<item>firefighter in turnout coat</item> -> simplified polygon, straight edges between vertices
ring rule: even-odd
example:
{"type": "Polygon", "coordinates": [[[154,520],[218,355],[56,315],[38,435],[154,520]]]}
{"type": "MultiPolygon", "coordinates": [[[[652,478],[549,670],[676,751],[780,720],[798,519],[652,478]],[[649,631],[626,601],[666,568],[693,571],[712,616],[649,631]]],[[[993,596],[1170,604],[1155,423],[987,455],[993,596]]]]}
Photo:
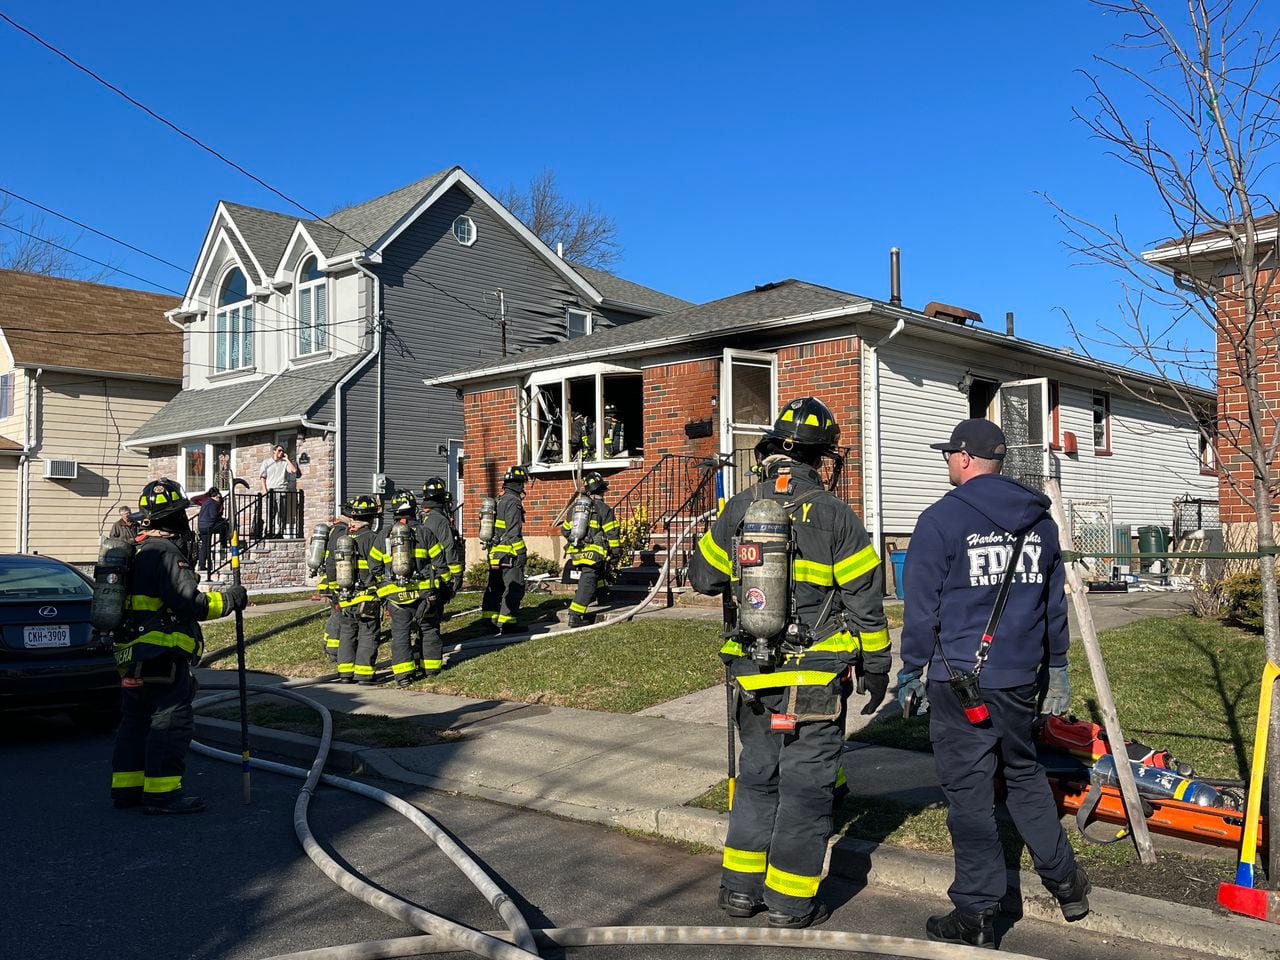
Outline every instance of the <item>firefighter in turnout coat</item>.
{"type": "Polygon", "coordinates": [[[488,548],[489,578],[482,602],[482,617],[492,621],[498,634],[504,633],[515,623],[518,610],[525,591],[525,577],[527,550],[522,533],[524,514],[523,500],[525,484],[530,480],[529,472],[521,465],[510,467],[503,478],[503,494],[496,502],[495,536],[488,548]]]}
{"type": "Polygon", "coordinates": [[[750,617],[783,605],[785,627],[770,637],[752,637],[732,624],[721,653],[732,681],[741,755],[723,861],[719,904],[730,916],[747,917],[767,908],[770,926],[799,929],[825,920],[829,909],[816,898],[832,820],[833,793],[840,771],[846,703],[854,674],[870,698],[862,712],[874,713],[886,695],[890,665],[890,643],[882,606],[883,580],[879,559],[859,518],[845,502],[826,489],[816,468],[824,455],[831,455],[840,430],[827,407],[812,397],[789,402],[755,450],[762,474],[759,483],[733,497],[700,543],[690,567],[691,582],[700,593],[717,594],[729,588],[737,593],[737,617],[745,624],[763,622],[750,617]],[[757,534],[743,528],[749,507],[762,498],[777,502],[789,522],[767,525],[773,536],[788,542],[789,565],[763,566],[760,559],[780,544],[749,543],[757,534]],[[784,570],[785,582],[766,590],[742,588],[763,570],[784,570]]]}
{"type": "Polygon", "coordinates": [[[452,524],[447,485],[442,478],[432,477],[423,486],[422,523],[434,541],[442,546],[442,559],[448,575],[439,588],[440,601],[422,622],[420,661],[426,676],[434,676],[443,670],[441,625],[445,606],[461,586],[463,575],[463,565],[458,538],[452,524]]]}
{"type": "Polygon", "coordinates": [[[574,529],[578,508],[577,504],[562,525],[562,532],[567,541],[566,554],[569,563],[579,576],[575,597],[571,602],[568,623],[569,628],[582,626],[588,607],[595,597],[599,580],[607,574],[609,564],[617,561],[621,553],[620,526],[613,509],[602,497],[609,486],[601,474],[592,471],[584,480],[583,491],[590,503],[585,521],[586,531],[580,542],[575,542],[574,529]]]}
{"type": "MultiPolygon", "coordinates": [[[[376,593],[377,585],[370,568],[371,559],[383,562],[388,559],[377,546],[377,536],[368,524],[382,512],[379,502],[371,496],[360,495],[344,502],[343,514],[349,521],[347,534],[354,540],[355,581],[350,589],[339,587],[338,596],[339,616],[338,679],[342,682],[374,683],[381,614],[381,606],[376,593]]],[[[331,550],[336,551],[339,542],[335,539],[331,550]]],[[[335,552],[335,580],[337,564],[335,552]]]]}
{"type": "Polygon", "coordinates": [[[338,517],[330,524],[324,556],[324,564],[317,582],[317,591],[328,595],[331,611],[325,625],[323,646],[326,657],[330,663],[336,665],[338,661],[338,650],[340,643],[341,619],[341,609],[339,605],[339,588],[335,579],[336,573],[333,556],[333,549],[337,536],[349,532],[349,524],[346,518],[338,517]]]}
{"type": "Polygon", "coordinates": [[[147,813],[186,814],[204,809],[201,798],[183,793],[182,782],[187,751],[193,732],[192,701],[198,685],[192,671],[204,648],[199,622],[218,618],[247,607],[247,592],[239,585],[202,593],[192,564],[194,543],[186,513],[189,503],[178,484],[165,478],[149,483],[141,493],[142,529],[131,564],[124,620],[114,634],[114,654],[122,680],[122,715],[112,758],[111,797],[116,808],[143,806],[147,813]]]}

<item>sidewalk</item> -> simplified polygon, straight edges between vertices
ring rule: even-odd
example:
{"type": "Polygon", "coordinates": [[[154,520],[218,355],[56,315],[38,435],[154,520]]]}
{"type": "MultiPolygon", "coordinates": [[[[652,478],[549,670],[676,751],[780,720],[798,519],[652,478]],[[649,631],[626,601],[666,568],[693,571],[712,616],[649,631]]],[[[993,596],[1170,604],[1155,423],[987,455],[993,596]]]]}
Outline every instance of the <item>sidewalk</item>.
{"type": "MultiPolygon", "coordinates": [[[[718,687],[632,715],[440,695],[388,687],[317,684],[299,690],[334,710],[411,719],[430,729],[459,734],[437,745],[382,750],[335,743],[335,765],[395,780],[593,822],[722,847],[728,816],[684,805],[725,778],[724,688],[718,687]]],[[[1280,957],[1280,939],[1267,924],[1197,908],[1095,888],[1092,915],[1080,923],[1085,929],[1249,960],[1280,957]]],[[[845,838],[832,845],[830,870],[859,880],[936,896],[942,907],[954,871],[948,858],[845,838]]],[[[889,798],[916,805],[941,800],[931,755],[855,743],[846,747],[845,766],[851,790],[860,796],[889,798]]],[[[314,740],[254,727],[254,750],[311,759],[314,740]]],[[[1027,916],[1061,923],[1061,917],[1032,874],[1019,877],[1027,916]]],[[[200,738],[238,740],[238,724],[201,718],[196,721],[200,738]]],[[[1107,616],[1116,622],[1148,616],[1150,594],[1138,604],[1109,603],[1107,616]]],[[[199,670],[201,680],[230,681],[225,671],[199,670]]],[[[276,684],[281,677],[251,674],[252,683],[276,684]]],[[[854,712],[849,718],[851,731],[869,720],[854,712]]]]}

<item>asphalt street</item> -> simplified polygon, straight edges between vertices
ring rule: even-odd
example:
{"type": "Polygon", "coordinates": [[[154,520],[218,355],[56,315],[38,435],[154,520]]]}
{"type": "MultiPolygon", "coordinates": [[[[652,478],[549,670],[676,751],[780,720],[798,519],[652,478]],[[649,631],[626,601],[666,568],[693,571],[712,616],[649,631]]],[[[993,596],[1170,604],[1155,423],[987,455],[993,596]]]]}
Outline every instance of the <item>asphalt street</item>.
{"type": "MultiPolygon", "coordinates": [[[[242,804],[238,768],[192,755],[186,784],[210,803],[206,813],[185,817],[147,817],[135,811],[114,811],[107,800],[111,737],[77,734],[66,721],[6,720],[0,730],[0,807],[7,822],[0,845],[0,952],[4,960],[263,958],[295,950],[416,933],[339,890],[305,857],[292,831],[292,810],[299,781],[257,771],[251,806],[242,804]]],[[[508,888],[533,927],[633,924],[721,924],[730,922],[714,907],[719,856],[526,811],[395,785],[397,790],[446,826],[508,888]]],[[[502,926],[485,902],[418,830],[379,804],[323,786],[312,804],[312,829],[337,858],[384,889],[481,930],[502,926]]],[[[920,937],[926,917],[948,905],[845,882],[825,881],[822,895],[835,910],[827,928],[920,937]]],[[[1060,960],[1183,960],[1202,955],[1103,937],[1024,919],[1003,935],[1004,949],[1060,960]]],[[[572,955],[633,960],[714,956],[727,948],[630,946],[573,951],[572,955]]],[[[736,959],[777,957],[777,949],[729,948],[736,959]]]]}

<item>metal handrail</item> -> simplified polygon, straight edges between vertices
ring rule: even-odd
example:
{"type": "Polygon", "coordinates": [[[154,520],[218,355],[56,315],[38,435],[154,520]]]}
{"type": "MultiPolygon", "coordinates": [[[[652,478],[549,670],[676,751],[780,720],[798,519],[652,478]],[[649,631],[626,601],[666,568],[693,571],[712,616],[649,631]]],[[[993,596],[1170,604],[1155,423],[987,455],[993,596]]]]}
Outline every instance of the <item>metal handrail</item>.
{"type": "MultiPolygon", "coordinates": [[[[237,497],[236,518],[226,518],[232,527],[239,530],[239,555],[242,563],[246,560],[256,545],[265,541],[302,538],[304,534],[305,490],[275,490],[237,497]]],[[[219,538],[211,547],[210,563],[211,573],[217,573],[229,567],[231,558],[229,544],[219,538]]]]}

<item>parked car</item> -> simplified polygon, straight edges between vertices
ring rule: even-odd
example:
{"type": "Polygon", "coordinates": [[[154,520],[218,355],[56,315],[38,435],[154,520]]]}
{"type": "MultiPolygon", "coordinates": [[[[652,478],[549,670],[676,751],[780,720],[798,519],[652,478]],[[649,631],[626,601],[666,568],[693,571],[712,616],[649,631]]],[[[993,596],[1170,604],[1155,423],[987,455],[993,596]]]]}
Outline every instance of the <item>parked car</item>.
{"type": "Polygon", "coordinates": [[[38,555],[0,554],[0,711],[54,712],[68,709],[77,723],[98,729],[109,729],[118,719],[120,707],[120,682],[109,640],[102,639],[90,625],[89,613],[93,582],[77,569],[57,559],[38,555]]]}

